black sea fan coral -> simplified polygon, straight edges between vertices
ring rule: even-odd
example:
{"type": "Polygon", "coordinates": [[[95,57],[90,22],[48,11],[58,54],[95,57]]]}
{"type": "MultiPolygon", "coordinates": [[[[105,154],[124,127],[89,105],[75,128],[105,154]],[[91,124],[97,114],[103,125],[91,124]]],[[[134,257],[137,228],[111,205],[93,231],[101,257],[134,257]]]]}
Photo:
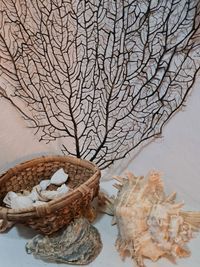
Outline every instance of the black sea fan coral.
{"type": "Polygon", "coordinates": [[[102,169],[106,168],[116,160],[120,159],[144,141],[161,133],[163,125],[177,109],[181,106],[194,82],[199,66],[199,46],[200,4],[198,0],[86,0],[1,0],[0,7],[0,75],[1,95],[15,106],[27,121],[29,126],[35,129],[40,139],[48,142],[60,139],[63,152],[93,161],[102,169]]]}

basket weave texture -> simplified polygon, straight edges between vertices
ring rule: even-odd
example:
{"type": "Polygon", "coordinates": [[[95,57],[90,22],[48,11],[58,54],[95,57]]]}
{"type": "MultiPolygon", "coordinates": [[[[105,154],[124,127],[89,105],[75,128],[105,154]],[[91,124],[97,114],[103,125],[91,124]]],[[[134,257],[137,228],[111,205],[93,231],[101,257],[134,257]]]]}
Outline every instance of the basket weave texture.
{"type": "Polygon", "coordinates": [[[6,221],[10,222],[10,221],[23,223],[44,234],[51,234],[69,223],[76,217],[83,213],[89,206],[93,198],[97,195],[99,187],[100,171],[96,165],[88,161],[69,156],[44,156],[20,164],[8,170],[7,172],[0,176],[0,218],[6,221]],[[69,175],[68,182],[68,186],[74,190],[61,197],[47,202],[43,205],[35,207],[20,209],[12,209],[3,207],[2,202],[7,192],[11,191],[18,192],[22,190],[30,190],[42,180],[45,179],[49,179],[59,168],[63,168],[65,172],[69,175]]]}

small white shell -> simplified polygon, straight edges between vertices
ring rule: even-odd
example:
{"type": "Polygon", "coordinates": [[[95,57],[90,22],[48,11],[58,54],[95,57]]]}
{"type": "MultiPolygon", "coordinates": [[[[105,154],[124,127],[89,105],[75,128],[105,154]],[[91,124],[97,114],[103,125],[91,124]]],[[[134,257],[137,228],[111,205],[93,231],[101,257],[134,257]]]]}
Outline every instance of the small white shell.
{"type": "Polygon", "coordinates": [[[36,190],[32,190],[32,192],[27,196],[34,202],[38,200],[39,200],[39,196],[36,190]]]}
{"type": "Polygon", "coordinates": [[[14,192],[11,191],[7,193],[3,200],[3,201],[6,205],[6,206],[10,208],[11,206],[11,200],[19,196],[14,192]]]}
{"type": "Polygon", "coordinates": [[[39,185],[40,185],[42,191],[46,190],[47,188],[50,184],[50,180],[42,180],[39,185]]]}
{"type": "Polygon", "coordinates": [[[37,186],[34,186],[31,192],[28,196],[34,203],[36,201],[39,200],[39,196],[38,193],[42,191],[40,190],[42,190],[40,185],[35,185],[37,186]]]}
{"type": "Polygon", "coordinates": [[[15,209],[26,208],[32,207],[33,203],[33,201],[31,200],[32,199],[26,196],[18,196],[12,199],[11,200],[11,208],[15,209]]]}
{"type": "Polygon", "coordinates": [[[40,194],[40,200],[42,201],[46,201],[51,200],[57,197],[58,195],[59,197],[59,192],[55,191],[51,191],[45,190],[46,191],[42,191],[40,194]]]}
{"type": "Polygon", "coordinates": [[[32,188],[32,191],[35,191],[33,190],[40,192],[42,190],[40,184],[37,185],[32,188]]]}
{"type": "Polygon", "coordinates": [[[64,171],[62,168],[60,169],[54,173],[50,180],[51,184],[60,185],[61,185],[67,181],[68,177],[68,176],[64,171]]]}
{"type": "Polygon", "coordinates": [[[61,185],[61,186],[57,188],[57,192],[61,193],[59,194],[64,194],[68,192],[69,190],[69,188],[65,185],[67,184],[65,184],[61,185]]]}

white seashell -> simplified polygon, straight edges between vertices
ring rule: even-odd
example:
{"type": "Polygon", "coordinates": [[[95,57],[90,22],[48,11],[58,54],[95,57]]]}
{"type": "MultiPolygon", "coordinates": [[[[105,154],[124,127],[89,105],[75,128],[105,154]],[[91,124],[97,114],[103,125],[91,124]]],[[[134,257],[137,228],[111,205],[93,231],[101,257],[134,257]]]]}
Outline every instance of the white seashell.
{"type": "Polygon", "coordinates": [[[39,196],[37,191],[35,190],[34,190],[27,196],[34,202],[36,201],[39,200],[39,196]]]}
{"type": "Polygon", "coordinates": [[[27,208],[32,207],[33,203],[33,201],[27,196],[18,196],[16,197],[11,199],[11,208],[16,209],[27,208]]]}
{"type": "Polygon", "coordinates": [[[36,207],[37,206],[44,205],[46,203],[43,201],[37,201],[33,203],[33,206],[36,207]]]}
{"type": "Polygon", "coordinates": [[[61,185],[61,186],[57,188],[57,192],[61,193],[59,194],[64,194],[68,192],[69,190],[69,188],[65,185],[67,184],[65,184],[61,185]]]}
{"type": "Polygon", "coordinates": [[[50,184],[50,180],[42,180],[39,185],[40,185],[42,191],[46,190],[47,188],[50,184]]]}
{"type": "Polygon", "coordinates": [[[38,192],[40,192],[42,189],[40,185],[40,184],[37,185],[32,188],[32,191],[34,191],[34,190],[38,192]]]}
{"type": "Polygon", "coordinates": [[[39,193],[41,190],[41,186],[39,185],[35,185],[37,186],[34,186],[31,192],[28,196],[34,203],[36,201],[39,200],[39,193]]]}
{"type": "Polygon", "coordinates": [[[59,197],[59,192],[55,191],[51,191],[45,190],[46,191],[42,191],[40,194],[40,200],[43,201],[48,201],[53,199],[57,197],[58,195],[59,197]]]}
{"type": "Polygon", "coordinates": [[[3,201],[6,205],[7,207],[11,208],[11,200],[19,196],[14,192],[11,191],[7,193],[3,200],[3,201]]]}
{"type": "Polygon", "coordinates": [[[67,181],[68,177],[68,176],[64,171],[62,168],[60,169],[54,173],[50,180],[51,184],[60,185],[61,185],[67,181]]]}

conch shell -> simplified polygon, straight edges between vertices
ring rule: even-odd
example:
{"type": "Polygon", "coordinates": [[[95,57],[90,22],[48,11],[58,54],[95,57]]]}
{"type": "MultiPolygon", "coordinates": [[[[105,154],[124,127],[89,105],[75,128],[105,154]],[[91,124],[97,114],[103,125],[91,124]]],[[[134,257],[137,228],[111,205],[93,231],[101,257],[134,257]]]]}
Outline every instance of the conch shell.
{"type": "Polygon", "coordinates": [[[148,258],[155,262],[162,257],[166,257],[174,260],[179,257],[186,257],[190,255],[189,250],[184,246],[192,237],[193,232],[200,230],[200,212],[186,211],[182,211],[183,203],[175,203],[176,193],[166,196],[164,192],[163,183],[160,177],[160,174],[156,172],[151,172],[147,179],[143,177],[136,177],[131,173],[127,173],[127,178],[117,177],[114,178],[120,182],[114,186],[118,189],[117,198],[113,197],[101,196],[105,204],[104,211],[114,216],[114,223],[116,223],[118,228],[118,236],[116,242],[116,247],[118,251],[123,259],[127,256],[133,257],[138,267],[144,267],[144,259],[148,258]]]}

